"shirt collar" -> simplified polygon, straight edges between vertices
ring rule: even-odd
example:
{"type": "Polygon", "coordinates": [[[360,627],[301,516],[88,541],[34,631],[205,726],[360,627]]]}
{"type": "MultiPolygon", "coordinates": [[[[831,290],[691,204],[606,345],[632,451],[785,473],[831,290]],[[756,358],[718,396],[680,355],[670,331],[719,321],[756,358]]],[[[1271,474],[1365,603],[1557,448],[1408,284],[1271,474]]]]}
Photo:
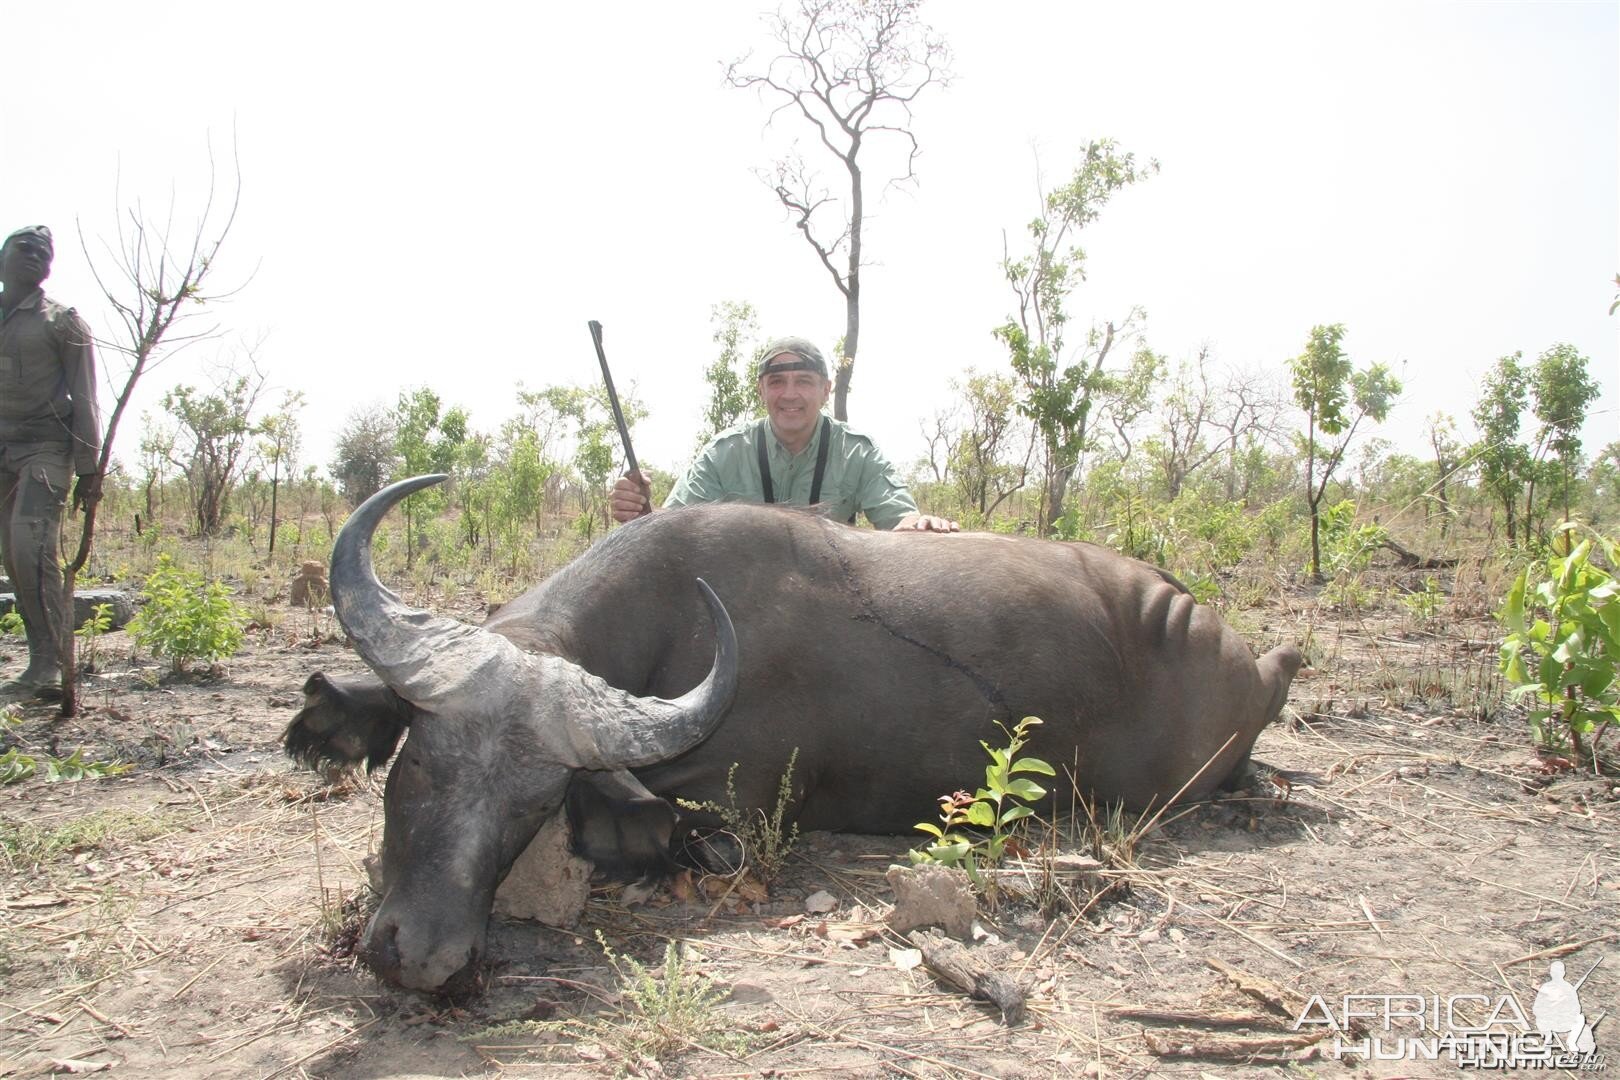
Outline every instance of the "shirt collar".
{"type": "Polygon", "coordinates": [[[36,287],[33,291],[2,317],[8,319],[13,313],[30,310],[42,310],[44,302],[44,295],[42,287],[36,287]]]}

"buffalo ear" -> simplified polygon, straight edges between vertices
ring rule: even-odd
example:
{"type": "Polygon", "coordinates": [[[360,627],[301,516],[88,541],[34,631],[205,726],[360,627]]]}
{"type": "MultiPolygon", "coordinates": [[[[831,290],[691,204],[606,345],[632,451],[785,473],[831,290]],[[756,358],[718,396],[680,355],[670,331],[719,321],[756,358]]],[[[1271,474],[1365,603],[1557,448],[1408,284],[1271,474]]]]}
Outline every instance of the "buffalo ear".
{"type": "Polygon", "coordinates": [[[669,854],[677,814],[667,800],[654,795],[630,772],[621,770],[611,772],[579,770],[573,772],[565,800],[573,853],[592,862],[596,873],[611,880],[641,880],[662,876],[676,867],[669,854]]]}
{"type": "Polygon", "coordinates": [[[409,721],[410,707],[373,677],[332,678],[319,671],[310,676],[304,686],[305,704],[286,729],[282,741],[287,754],[302,765],[320,772],[343,771],[365,762],[368,773],[382,766],[392,757],[409,721]]]}

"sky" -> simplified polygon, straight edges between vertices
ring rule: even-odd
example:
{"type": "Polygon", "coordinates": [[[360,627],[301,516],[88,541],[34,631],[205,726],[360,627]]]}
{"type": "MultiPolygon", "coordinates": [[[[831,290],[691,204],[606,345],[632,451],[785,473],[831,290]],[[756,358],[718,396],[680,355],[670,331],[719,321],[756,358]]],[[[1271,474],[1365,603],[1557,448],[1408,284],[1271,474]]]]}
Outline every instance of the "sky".
{"type": "MultiPolygon", "coordinates": [[[[600,320],[616,380],[651,409],[635,439],[641,460],[674,470],[691,458],[713,355],[711,308],[725,300],[753,303],[764,335],[805,334],[830,349],[843,331],[843,299],[755,172],[806,133],[723,81],[724,60],[769,53],[761,0],[578,5],[322,3],[137,5],[60,0],[7,12],[0,230],[44,222],[58,235],[50,292],[109,334],[114,326],[75,234],[102,260],[125,206],[186,232],[207,188],[211,145],[220,187],[229,189],[233,139],[241,173],[241,209],[213,275],[236,294],[198,317],[222,335],[173,355],[144,378],[117,446],[133,461],[142,419],[174,384],[200,385],[252,348],[271,389],[303,392],[304,461],[323,466],[350,411],[426,385],[488,432],[515,413],[515,390],[598,378],[586,320],[600,320]]],[[[1618,319],[1607,314],[1620,261],[1620,3],[1138,3],[930,0],[922,15],[952,47],[952,82],[923,92],[916,105],[917,183],[874,198],[850,421],[904,465],[924,453],[919,423],[945,404],[965,369],[1009,370],[991,330],[1013,311],[1000,260],[1038,210],[1038,191],[1069,176],[1086,141],[1109,136],[1161,172],[1117,196],[1083,236],[1088,271],[1068,308],[1080,326],[1145,309],[1144,342],[1176,364],[1206,346],[1217,363],[1281,374],[1317,324],[1343,323],[1352,360],[1388,363],[1405,381],[1404,395],[1378,434],[1419,453],[1428,416],[1448,412],[1466,436],[1481,377],[1499,355],[1572,343],[1603,387],[1584,434],[1589,452],[1620,437],[1618,319]]],[[[128,368],[104,356],[108,405],[128,368]]]]}

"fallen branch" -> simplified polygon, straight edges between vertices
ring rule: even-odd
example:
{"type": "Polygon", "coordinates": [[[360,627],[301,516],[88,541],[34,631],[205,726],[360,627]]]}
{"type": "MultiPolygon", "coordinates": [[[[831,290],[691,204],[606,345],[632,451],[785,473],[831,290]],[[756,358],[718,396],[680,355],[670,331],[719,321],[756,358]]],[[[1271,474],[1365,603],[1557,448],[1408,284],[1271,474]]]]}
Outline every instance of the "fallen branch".
{"type": "Polygon", "coordinates": [[[988,968],[971,955],[963,946],[935,931],[914,931],[907,937],[922,953],[923,962],[933,974],[966,993],[973,999],[988,1001],[997,1006],[1006,1025],[1014,1026],[1022,1022],[1026,1011],[1025,991],[1014,979],[988,968]]]}
{"type": "Polygon", "coordinates": [[[1143,1038],[1149,1050],[1158,1057],[1205,1058],[1240,1061],[1270,1060],[1277,1061],[1292,1060],[1295,1051],[1319,1041],[1327,1032],[1313,1032],[1305,1035],[1256,1037],[1211,1036],[1195,1030],[1177,1029],[1166,1032],[1143,1031],[1143,1038]]]}
{"type": "Polygon", "coordinates": [[[1273,1017],[1261,1013],[1222,1011],[1201,1011],[1125,1006],[1111,1009],[1110,1014],[1116,1018],[1140,1020],[1152,1022],[1211,1026],[1218,1027],[1240,1027],[1255,1028],[1277,1023],[1273,1017]]]}
{"type": "Polygon", "coordinates": [[[1456,557],[1431,557],[1421,556],[1407,549],[1392,539],[1384,538],[1379,545],[1393,552],[1403,567],[1410,569],[1432,570],[1454,568],[1459,564],[1456,557]]]}
{"type": "Polygon", "coordinates": [[[1300,1017],[1306,1001],[1298,995],[1265,978],[1243,971],[1213,957],[1206,959],[1206,965],[1220,974],[1238,990],[1291,1021],[1300,1017]]]}

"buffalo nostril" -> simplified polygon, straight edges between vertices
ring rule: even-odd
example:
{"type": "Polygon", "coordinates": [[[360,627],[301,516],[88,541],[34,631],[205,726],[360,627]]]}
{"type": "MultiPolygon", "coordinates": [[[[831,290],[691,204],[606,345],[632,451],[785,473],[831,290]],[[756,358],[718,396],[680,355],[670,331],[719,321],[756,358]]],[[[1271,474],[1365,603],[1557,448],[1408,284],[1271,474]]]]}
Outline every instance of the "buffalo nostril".
{"type": "Polygon", "coordinates": [[[374,919],[365,936],[362,953],[366,963],[380,976],[391,982],[398,983],[401,964],[397,940],[397,925],[391,921],[385,923],[374,919]]]}

